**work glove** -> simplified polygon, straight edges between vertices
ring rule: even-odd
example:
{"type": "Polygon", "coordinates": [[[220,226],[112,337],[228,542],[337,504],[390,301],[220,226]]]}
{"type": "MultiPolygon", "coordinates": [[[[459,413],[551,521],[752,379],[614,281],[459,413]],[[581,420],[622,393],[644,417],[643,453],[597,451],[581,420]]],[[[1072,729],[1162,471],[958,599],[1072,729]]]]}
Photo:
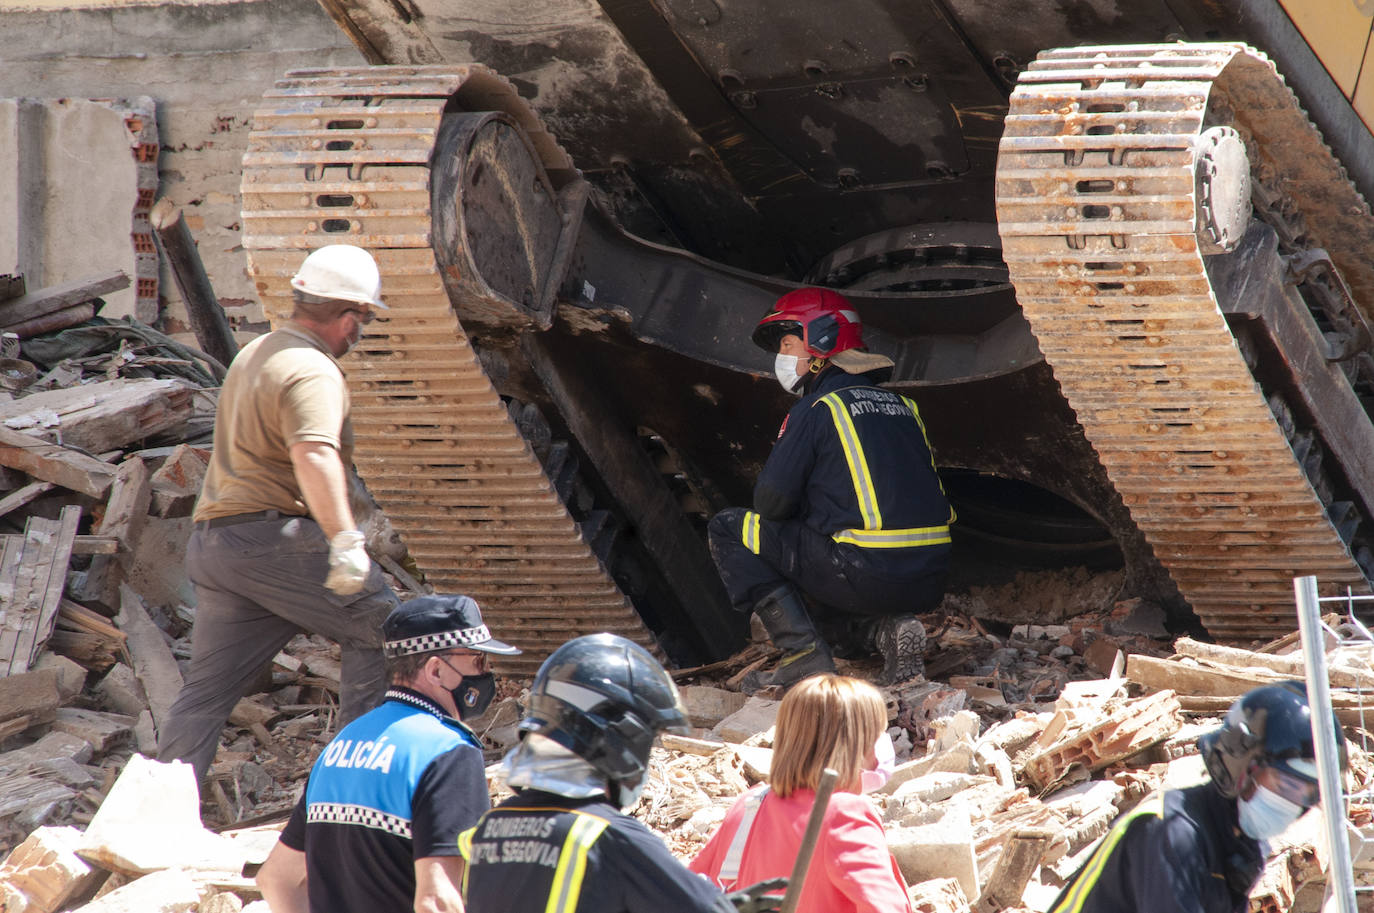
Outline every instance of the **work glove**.
{"type": "Polygon", "coordinates": [[[350,595],[358,592],[367,580],[371,565],[365,546],[365,534],[356,530],[344,530],[334,535],[330,541],[329,570],[324,585],[333,592],[340,595],[350,595]]]}
{"type": "Polygon", "coordinates": [[[726,898],[735,906],[736,913],[777,913],[780,909],[784,898],[780,896],[765,896],[767,892],[784,891],[788,884],[788,878],[774,878],[754,884],[736,892],[727,894],[726,898]]]}

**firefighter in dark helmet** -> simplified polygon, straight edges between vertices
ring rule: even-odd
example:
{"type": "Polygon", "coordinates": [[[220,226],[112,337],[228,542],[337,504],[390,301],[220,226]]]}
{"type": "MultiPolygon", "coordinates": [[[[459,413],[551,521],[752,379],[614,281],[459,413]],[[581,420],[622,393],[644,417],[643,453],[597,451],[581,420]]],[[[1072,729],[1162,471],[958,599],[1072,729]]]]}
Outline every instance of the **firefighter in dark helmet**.
{"type": "Polygon", "coordinates": [[[783,657],[776,671],[752,674],[742,683],[748,691],[769,685],[789,685],[812,673],[834,671],[830,646],[816,623],[847,632],[863,647],[880,651],[885,659],[881,682],[889,685],[924,673],[925,630],[915,614],[935,608],[943,597],[950,556],[950,525],[955,518],[941,485],[917,406],[911,398],[878,386],[890,376],[894,362],[864,348],[860,316],[843,296],[827,289],[803,288],[784,295],[757,325],[752,338],[758,346],[775,354],[775,375],[784,389],[802,397],[788,413],[773,449],[756,482],[752,509],[730,508],[714,516],[709,527],[711,551],[734,607],[758,615],[783,657]]]}
{"type": "MultiPolygon", "coordinates": [[[[1319,801],[1311,712],[1303,682],[1289,681],[1262,686],[1245,694],[1232,705],[1222,727],[1200,737],[1198,745],[1210,778],[1199,785],[1155,794],[1119,819],[1051,906],[1050,913],[1242,913],[1249,909],[1249,894],[1263,870],[1269,850],[1267,845],[1319,801]]],[[[1338,720],[1335,725],[1340,767],[1343,773],[1347,760],[1345,741],[1338,720]]]]}
{"type": "Polygon", "coordinates": [[[635,804],[647,783],[651,747],[660,731],[687,731],[687,715],[671,677],[646,649],[620,636],[595,633],[565,642],[544,661],[530,687],[527,714],[520,724],[521,742],[502,762],[503,776],[516,795],[487,812],[457,843],[466,863],[462,894],[469,913],[771,913],[780,901],[767,895],[786,880],[766,881],[734,894],[724,895],[713,883],[687,869],[644,824],[620,811],[635,804]]]}

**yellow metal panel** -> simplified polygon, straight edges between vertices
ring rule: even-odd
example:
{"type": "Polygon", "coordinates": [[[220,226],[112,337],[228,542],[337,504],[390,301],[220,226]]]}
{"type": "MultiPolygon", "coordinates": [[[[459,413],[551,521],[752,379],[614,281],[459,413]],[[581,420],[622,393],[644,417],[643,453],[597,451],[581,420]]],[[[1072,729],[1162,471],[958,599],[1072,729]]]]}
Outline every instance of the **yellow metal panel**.
{"type": "Polygon", "coordinates": [[[1281,0],[1281,5],[1347,98],[1353,98],[1371,28],[1371,16],[1361,13],[1353,0],[1281,0]]]}

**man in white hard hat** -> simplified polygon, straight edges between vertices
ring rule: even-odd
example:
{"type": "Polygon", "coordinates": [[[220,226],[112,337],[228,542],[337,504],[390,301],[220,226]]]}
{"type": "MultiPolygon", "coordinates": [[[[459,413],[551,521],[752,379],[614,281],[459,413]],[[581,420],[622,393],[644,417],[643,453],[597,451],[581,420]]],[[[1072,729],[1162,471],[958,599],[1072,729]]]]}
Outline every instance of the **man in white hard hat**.
{"type": "Polygon", "coordinates": [[[350,245],[330,245],[308,255],[291,281],[295,306],[289,322],[244,346],[229,368],[219,399],[213,454],[193,516],[194,528],[187,549],[187,570],[198,595],[190,667],[182,689],[159,733],[159,760],[186,760],[202,780],[214,758],[223,726],[233,708],[288,639],[304,630],[338,641],[341,649],[340,718],[344,724],[377,704],[385,688],[382,623],[398,601],[368,556],[349,503],[349,473],[353,444],[348,393],[338,359],[354,346],[382,303],[378,267],[369,252],[350,245]]]}

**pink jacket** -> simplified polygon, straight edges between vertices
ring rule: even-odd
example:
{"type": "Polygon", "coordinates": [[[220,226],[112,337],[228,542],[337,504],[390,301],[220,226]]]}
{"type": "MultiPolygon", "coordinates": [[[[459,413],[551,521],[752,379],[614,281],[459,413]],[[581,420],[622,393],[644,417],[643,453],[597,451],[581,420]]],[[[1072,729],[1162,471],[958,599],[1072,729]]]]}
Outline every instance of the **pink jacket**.
{"type": "MultiPolygon", "coordinates": [[[[796,913],[911,913],[905,882],[887,846],[882,825],[871,802],[862,795],[838,791],[832,794],[796,913]]],[[[812,790],[800,790],[784,800],[769,792],[762,801],[745,845],[738,880],[726,890],[736,890],[773,877],[790,876],[815,796],[812,790]]],[[[758,787],[735,802],[720,827],[688,867],[718,882],[725,856],[743,816],[748,798],[763,787],[758,787]]]]}

